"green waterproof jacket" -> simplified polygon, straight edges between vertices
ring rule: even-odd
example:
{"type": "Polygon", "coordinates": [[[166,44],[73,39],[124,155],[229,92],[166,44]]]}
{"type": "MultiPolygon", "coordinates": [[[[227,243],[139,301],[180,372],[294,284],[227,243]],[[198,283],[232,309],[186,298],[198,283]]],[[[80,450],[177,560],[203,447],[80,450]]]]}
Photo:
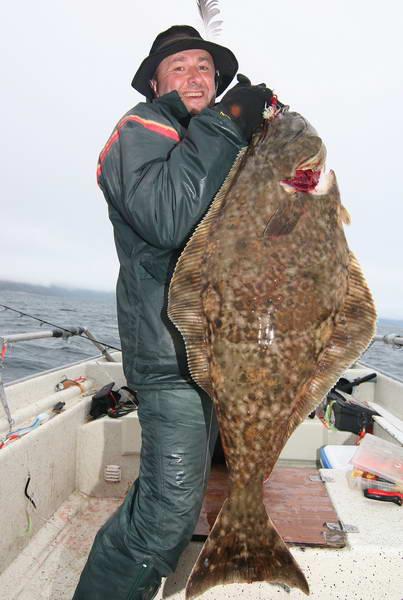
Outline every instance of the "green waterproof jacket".
{"type": "Polygon", "coordinates": [[[169,320],[166,311],[169,281],[178,257],[193,230],[205,213],[231,167],[240,149],[245,143],[236,125],[229,118],[207,108],[191,119],[176,90],[151,102],[138,104],[120,120],[100,155],[98,166],[98,182],[108,203],[120,265],[117,287],[117,306],[119,330],[123,353],[123,366],[128,385],[136,389],[150,389],[188,386],[191,380],[187,368],[185,348],[180,334],[169,320]]]}

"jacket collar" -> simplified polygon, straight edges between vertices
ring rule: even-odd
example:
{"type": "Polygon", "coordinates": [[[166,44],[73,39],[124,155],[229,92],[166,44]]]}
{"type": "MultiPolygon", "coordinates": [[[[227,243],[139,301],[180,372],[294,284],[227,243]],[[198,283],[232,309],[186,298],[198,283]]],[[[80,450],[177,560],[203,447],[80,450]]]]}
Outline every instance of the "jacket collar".
{"type": "Polygon", "coordinates": [[[166,94],[158,98],[153,100],[153,104],[159,104],[163,111],[166,110],[180,122],[189,119],[190,115],[186,107],[182,101],[177,91],[173,89],[173,91],[166,94]]]}

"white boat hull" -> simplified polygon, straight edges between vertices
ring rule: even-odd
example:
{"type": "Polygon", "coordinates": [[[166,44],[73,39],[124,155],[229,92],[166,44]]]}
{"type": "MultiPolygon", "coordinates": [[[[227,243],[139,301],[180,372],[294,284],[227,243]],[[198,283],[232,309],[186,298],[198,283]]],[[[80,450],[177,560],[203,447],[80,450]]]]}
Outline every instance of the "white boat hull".
{"type": "MultiPolygon", "coordinates": [[[[119,503],[138,473],[141,432],[136,412],[119,419],[104,418],[88,422],[88,413],[93,391],[112,381],[119,387],[125,384],[121,363],[109,363],[102,359],[94,359],[52,371],[5,387],[13,418],[19,424],[50,408],[60,399],[66,402],[65,410],[22,438],[10,443],[0,451],[0,469],[2,484],[0,489],[1,523],[0,552],[0,588],[6,600],[59,600],[70,599],[96,530],[119,503]],[[64,378],[86,377],[83,393],[76,385],[56,394],[55,386],[64,378]],[[105,480],[104,473],[107,465],[120,465],[121,481],[113,483],[105,480]],[[36,510],[23,492],[30,477],[27,493],[36,503],[36,510]]],[[[348,535],[348,547],[341,550],[332,549],[296,548],[291,549],[308,578],[313,599],[354,598],[402,600],[399,572],[403,542],[400,506],[363,499],[361,492],[348,489],[343,471],[332,471],[336,482],[325,484],[341,519],[359,527],[359,533],[348,535]],[[361,590],[365,580],[365,592],[354,595],[351,590],[361,590]]],[[[281,461],[314,465],[319,448],[324,445],[354,443],[357,437],[352,434],[327,430],[318,419],[307,419],[295,432],[282,452],[281,461]]],[[[381,404],[403,421],[403,383],[379,374],[375,383],[364,383],[358,392],[381,404]]],[[[219,587],[209,591],[203,598],[237,598],[250,599],[291,598],[282,587],[256,583],[252,585],[239,585],[219,587]]],[[[168,596],[176,600],[184,598],[184,585],[201,545],[193,542],[184,554],[177,572],[167,580],[157,599],[168,596]]],[[[394,439],[377,424],[375,434],[388,439],[394,439]]],[[[8,423],[5,417],[0,420],[0,431],[3,436],[8,430],[8,423]]],[[[292,598],[306,597],[300,592],[292,589],[292,598]]]]}

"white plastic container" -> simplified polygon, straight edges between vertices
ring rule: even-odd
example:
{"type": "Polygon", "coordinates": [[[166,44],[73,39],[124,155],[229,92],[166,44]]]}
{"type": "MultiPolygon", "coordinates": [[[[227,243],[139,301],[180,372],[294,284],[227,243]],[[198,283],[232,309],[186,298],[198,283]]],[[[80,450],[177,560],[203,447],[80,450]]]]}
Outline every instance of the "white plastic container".
{"type": "Polygon", "coordinates": [[[371,434],[366,434],[360,443],[355,453],[351,459],[351,463],[358,469],[369,472],[391,481],[403,484],[403,448],[389,442],[371,434]]]}
{"type": "Polygon", "coordinates": [[[346,471],[346,478],[350,489],[364,490],[365,489],[374,489],[386,491],[388,492],[399,491],[398,484],[393,483],[389,483],[385,481],[380,481],[375,479],[371,479],[364,477],[360,476],[360,471],[356,472],[353,470],[349,470],[351,471],[346,471]]]}

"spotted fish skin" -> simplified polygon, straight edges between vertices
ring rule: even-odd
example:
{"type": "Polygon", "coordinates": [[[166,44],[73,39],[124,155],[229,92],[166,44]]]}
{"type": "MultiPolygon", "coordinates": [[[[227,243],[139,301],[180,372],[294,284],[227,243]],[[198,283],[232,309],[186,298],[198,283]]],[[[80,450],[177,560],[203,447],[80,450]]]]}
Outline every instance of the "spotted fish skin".
{"type": "Polygon", "coordinates": [[[343,372],[365,349],[373,336],[376,317],[373,301],[360,269],[346,242],[342,220],[343,211],[335,177],[330,173],[324,193],[297,192],[283,185],[281,181],[293,179],[296,169],[315,161],[324,162],[325,150],[322,141],[306,120],[296,113],[285,113],[267,125],[264,132],[255,136],[250,146],[237,162],[207,215],[195,233],[178,262],[170,288],[169,315],[185,337],[190,369],[195,381],[211,395],[215,403],[230,480],[229,494],[189,579],[186,598],[193,598],[216,584],[262,580],[285,583],[309,593],[307,581],[266,513],[263,503],[263,481],[271,472],[290,434],[318,403],[343,372]]]}

